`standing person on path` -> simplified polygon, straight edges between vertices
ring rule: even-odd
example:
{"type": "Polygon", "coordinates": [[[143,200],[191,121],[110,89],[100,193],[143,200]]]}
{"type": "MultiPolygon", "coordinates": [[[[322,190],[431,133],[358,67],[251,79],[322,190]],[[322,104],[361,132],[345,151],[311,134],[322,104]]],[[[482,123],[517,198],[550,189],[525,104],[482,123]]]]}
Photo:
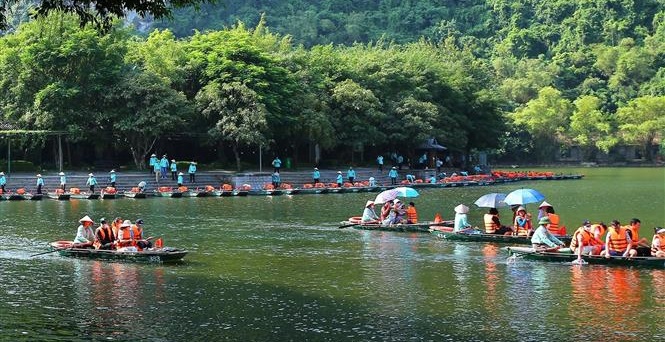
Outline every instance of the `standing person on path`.
{"type": "Polygon", "coordinates": [[[177,178],[177,186],[179,187],[183,186],[184,178],[184,174],[181,172],[179,172],[177,178]]]}
{"type": "Polygon", "coordinates": [[[109,173],[109,177],[110,185],[111,187],[116,188],[116,174],[114,169],[112,169],[109,173]]]}
{"type": "Polygon", "coordinates": [[[379,155],[376,160],[378,165],[378,171],[381,172],[383,171],[384,159],[385,158],[381,155],[379,155]]]}
{"type": "Polygon", "coordinates": [[[195,176],[197,169],[197,163],[193,161],[191,161],[188,170],[189,177],[189,181],[190,183],[194,183],[196,181],[195,178],[196,178],[195,176]]]}
{"type": "Polygon", "coordinates": [[[272,160],[272,165],[274,168],[273,172],[277,172],[278,173],[280,172],[281,164],[282,163],[278,156],[277,155],[273,161],[272,160]]]}
{"type": "Polygon", "coordinates": [[[437,157],[435,162],[436,170],[437,170],[436,173],[439,174],[441,173],[441,169],[443,165],[443,161],[439,158],[437,157]]]}
{"type": "Polygon", "coordinates": [[[347,172],[347,177],[350,183],[353,184],[356,176],[356,174],[355,169],[354,171],[352,167],[349,167],[349,170],[347,172]]]}
{"type": "Polygon", "coordinates": [[[0,185],[1,193],[5,193],[6,192],[5,188],[6,182],[7,184],[6,178],[4,172],[0,172],[0,185]]]}
{"type": "Polygon", "coordinates": [[[169,165],[169,162],[165,153],[159,162],[160,170],[162,179],[166,179],[169,165]]]}
{"type": "Polygon", "coordinates": [[[342,172],[338,170],[336,178],[336,183],[338,187],[342,187],[343,185],[343,179],[342,172]]]}
{"type": "Polygon", "coordinates": [[[96,179],[93,173],[89,173],[88,176],[89,176],[86,182],[86,185],[89,186],[90,192],[93,193],[94,193],[94,189],[97,184],[98,184],[96,179]]]}
{"type": "Polygon", "coordinates": [[[396,167],[392,167],[388,174],[388,177],[389,175],[391,181],[391,185],[396,185],[397,183],[397,179],[398,175],[396,167]]]}
{"type": "Polygon", "coordinates": [[[36,190],[36,194],[42,194],[42,188],[44,185],[44,181],[41,174],[37,174],[36,177],[37,177],[36,184],[37,189],[36,190]]]}
{"type": "Polygon", "coordinates": [[[62,190],[64,192],[66,188],[66,177],[64,172],[60,172],[59,174],[60,178],[60,187],[62,190]]]}
{"type": "Polygon", "coordinates": [[[281,180],[279,172],[274,172],[271,178],[272,184],[274,189],[277,189],[281,184],[281,180]]]}
{"type": "Polygon", "coordinates": [[[160,163],[158,162],[156,162],[153,166],[153,172],[155,175],[155,180],[158,184],[159,182],[159,181],[161,173],[160,163]]]}
{"type": "Polygon", "coordinates": [[[159,164],[158,161],[156,154],[152,153],[151,156],[149,160],[149,171],[151,174],[154,173],[156,163],[157,164],[159,164]]]}
{"type": "Polygon", "coordinates": [[[320,179],[320,173],[318,169],[318,168],[315,167],[312,175],[313,181],[314,185],[315,184],[319,183],[320,179]]]}
{"type": "Polygon", "coordinates": [[[172,159],[170,165],[171,176],[172,180],[176,180],[177,178],[177,164],[175,159],[172,159]]]}

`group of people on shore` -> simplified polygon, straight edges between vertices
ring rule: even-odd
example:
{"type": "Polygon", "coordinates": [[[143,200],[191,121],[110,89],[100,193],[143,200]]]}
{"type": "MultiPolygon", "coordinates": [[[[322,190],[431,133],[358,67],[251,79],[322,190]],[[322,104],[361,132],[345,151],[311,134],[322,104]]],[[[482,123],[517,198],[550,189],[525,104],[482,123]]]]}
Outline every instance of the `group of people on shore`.
{"type": "MultiPolygon", "coordinates": [[[[171,175],[171,180],[178,182],[178,186],[182,186],[184,182],[184,173],[178,171],[177,163],[175,159],[168,160],[167,153],[163,155],[161,159],[158,159],[157,155],[153,153],[149,160],[149,169],[150,173],[155,175],[155,180],[157,183],[161,179],[166,179],[169,171],[171,175]]],[[[189,176],[189,182],[192,183],[196,182],[197,163],[194,161],[190,161],[187,172],[189,176]]]]}
{"type": "MultiPolygon", "coordinates": [[[[124,220],[118,216],[109,224],[104,217],[100,219],[100,224],[97,228],[93,230],[94,221],[86,214],[84,217],[79,220],[80,225],[78,226],[76,235],[73,241],[78,248],[91,248],[107,250],[132,251],[139,251],[153,247],[152,237],[143,238],[143,219],[138,219],[133,223],[129,220],[124,220]]],[[[162,247],[161,239],[157,239],[155,243],[155,247],[162,247]]]]}

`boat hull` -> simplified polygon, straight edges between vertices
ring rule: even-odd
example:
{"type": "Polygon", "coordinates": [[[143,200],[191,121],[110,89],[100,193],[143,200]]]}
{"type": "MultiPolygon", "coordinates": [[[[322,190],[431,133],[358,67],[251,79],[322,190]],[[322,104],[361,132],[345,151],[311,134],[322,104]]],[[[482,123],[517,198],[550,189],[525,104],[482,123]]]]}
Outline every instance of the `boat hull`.
{"type": "Polygon", "coordinates": [[[50,245],[52,250],[57,250],[57,253],[65,257],[80,258],[84,259],[129,262],[146,263],[171,263],[181,261],[189,251],[167,247],[153,250],[133,251],[100,250],[91,248],[63,248],[57,246],[62,246],[62,242],[55,242],[50,245]]]}
{"type": "Polygon", "coordinates": [[[71,194],[55,194],[49,193],[48,196],[50,199],[61,200],[70,200],[71,194]]]}
{"type": "Polygon", "coordinates": [[[414,224],[394,224],[390,225],[376,224],[354,224],[354,222],[348,221],[341,221],[342,227],[348,227],[359,230],[393,231],[394,232],[411,232],[428,233],[431,226],[440,226],[451,225],[453,222],[442,222],[438,223],[430,222],[425,222],[414,224]]]}
{"type": "MultiPolygon", "coordinates": [[[[589,256],[587,255],[582,257],[586,263],[591,264],[614,266],[654,268],[665,269],[665,258],[645,257],[635,257],[631,258],[617,257],[612,257],[608,258],[601,256],[589,256]]],[[[535,252],[532,248],[518,247],[507,247],[508,252],[512,255],[518,256],[530,260],[547,261],[552,262],[569,263],[577,259],[577,255],[569,252],[535,252]]]]}
{"type": "Polygon", "coordinates": [[[73,199],[88,199],[92,200],[101,198],[100,197],[100,194],[85,194],[81,193],[83,194],[72,194],[70,197],[73,199]]]}
{"type": "Polygon", "coordinates": [[[148,194],[144,193],[127,192],[123,193],[123,196],[128,198],[143,199],[144,199],[148,196],[146,195],[148,194]]]}
{"type": "MultiPolygon", "coordinates": [[[[443,231],[432,231],[432,234],[445,239],[455,241],[482,242],[507,243],[512,244],[517,244],[530,245],[531,242],[530,238],[523,236],[502,235],[496,234],[474,233],[458,233],[443,231]]],[[[569,244],[571,240],[571,236],[557,236],[557,238],[566,244],[569,244]]]]}

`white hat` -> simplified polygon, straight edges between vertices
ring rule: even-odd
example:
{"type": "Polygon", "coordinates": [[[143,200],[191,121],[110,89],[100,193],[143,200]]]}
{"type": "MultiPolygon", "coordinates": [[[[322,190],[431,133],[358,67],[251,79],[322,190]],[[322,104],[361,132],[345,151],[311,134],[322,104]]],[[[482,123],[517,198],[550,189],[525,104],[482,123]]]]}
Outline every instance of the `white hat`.
{"type": "Polygon", "coordinates": [[[543,202],[542,202],[540,206],[539,207],[539,208],[546,207],[553,207],[552,205],[545,201],[543,202]]]}
{"type": "Polygon", "coordinates": [[[661,228],[655,233],[660,234],[665,234],[665,228],[661,228]]]}
{"type": "Polygon", "coordinates": [[[465,214],[469,212],[469,207],[463,204],[460,204],[454,208],[454,210],[456,213],[465,214]]]}
{"type": "Polygon", "coordinates": [[[85,216],[79,220],[80,223],[87,222],[85,221],[94,223],[94,221],[87,215],[85,216]]]}
{"type": "Polygon", "coordinates": [[[156,154],[153,153],[152,155],[151,153],[151,157],[156,157],[156,154]]]}
{"type": "Polygon", "coordinates": [[[516,210],[516,212],[523,211],[527,212],[526,211],[525,207],[521,206],[519,206],[516,210]]]}
{"type": "Polygon", "coordinates": [[[395,198],[394,201],[396,203],[401,201],[397,198],[395,198]]]}
{"type": "Polygon", "coordinates": [[[36,177],[40,177],[41,179],[42,175],[41,174],[37,174],[36,177]]]}
{"type": "Polygon", "coordinates": [[[318,170],[319,169],[315,167],[314,170],[318,170]]]}
{"type": "Polygon", "coordinates": [[[370,182],[371,181],[374,181],[376,179],[373,177],[369,177],[370,182]]]}
{"type": "Polygon", "coordinates": [[[176,160],[174,159],[172,159],[171,162],[176,162],[176,160]]]}
{"type": "Polygon", "coordinates": [[[115,173],[115,171],[113,168],[110,172],[109,170],[109,173],[115,173]]]}
{"type": "Polygon", "coordinates": [[[343,172],[339,171],[337,173],[341,174],[343,172]]]}
{"type": "Polygon", "coordinates": [[[131,225],[132,225],[130,220],[125,220],[120,226],[121,228],[126,227],[131,227],[131,225]]]}
{"type": "Polygon", "coordinates": [[[94,176],[94,174],[93,173],[89,173],[88,176],[94,176]]]}
{"type": "Polygon", "coordinates": [[[4,176],[6,174],[4,172],[0,172],[0,176],[4,176]]]}
{"type": "Polygon", "coordinates": [[[191,161],[190,164],[196,165],[197,163],[193,161],[191,161]]]}
{"type": "Polygon", "coordinates": [[[178,175],[185,175],[181,172],[179,172],[178,175]]]}
{"type": "Polygon", "coordinates": [[[369,207],[369,206],[374,204],[374,201],[370,200],[369,199],[366,203],[365,207],[369,207]]]}
{"type": "Polygon", "coordinates": [[[60,176],[64,176],[66,174],[64,172],[60,172],[59,174],[60,176]]]}

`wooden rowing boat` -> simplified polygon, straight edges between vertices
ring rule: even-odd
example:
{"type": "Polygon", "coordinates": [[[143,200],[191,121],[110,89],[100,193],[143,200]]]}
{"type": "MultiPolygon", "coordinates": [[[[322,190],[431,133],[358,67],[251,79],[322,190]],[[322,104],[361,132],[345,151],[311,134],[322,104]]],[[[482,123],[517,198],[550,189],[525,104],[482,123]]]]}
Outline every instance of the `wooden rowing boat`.
{"type": "Polygon", "coordinates": [[[123,194],[124,197],[130,198],[141,199],[145,199],[147,196],[148,195],[144,192],[139,192],[125,191],[123,194]]]}
{"type": "Polygon", "coordinates": [[[69,193],[47,193],[48,198],[58,200],[69,200],[71,196],[71,194],[69,193]]]}
{"type": "MultiPolygon", "coordinates": [[[[486,234],[478,230],[474,230],[465,232],[453,232],[433,230],[432,235],[449,240],[457,241],[480,242],[511,243],[509,244],[522,244],[531,245],[531,239],[525,236],[502,235],[496,234],[486,234]]],[[[571,236],[555,236],[560,240],[566,244],[569,244],[571,240],[571,236]]]]}
{"type": "Polygon", "coordinates": [[[58,253],[62,256],[98,260],[119,261],[149,263],[168,263],[181,261],[189,251],[168,247],[139,251],[129,251],[103,250],[91,248],[73,248],[73,241],[56,241],[49,244],[50,249],[58,253]]]}
{"type": "Polygon", "coordinates": [[[4,194],[2,195],[3,199],[9,200],[11,201],[22,200],[26,200],[28,199],[28,195],[26,194],[9,193],[7,193],[9,194],[4,194]]]}
{"type": "MultiPolygon", "coordinates": [[[[583,259],[585,263],[614,266],[642,267],[649,268],[656,268],[665,269],[665,258],[647,257],[634,257],[630,258],[618,257],[614,257],[607,258],[603,256],[592,256],[584,255],[583,259]]],[[[577,255],[573,253],[568,249],[564,252],[547,252],[535,251],[531,248],[527,247],[506,247],[509,253],[517,257],[522,257],[526,259],[533,260],[556,262],[569,263],[577,259],[577,255]]]]}
{"type": "Polygon", "coordinates": [[[71,198],[74,199],[87,199],[91,200],[98,199],[100,198],[100,194],[96,193],[80,193],[76,194],[71,194],[71,198]]]}

